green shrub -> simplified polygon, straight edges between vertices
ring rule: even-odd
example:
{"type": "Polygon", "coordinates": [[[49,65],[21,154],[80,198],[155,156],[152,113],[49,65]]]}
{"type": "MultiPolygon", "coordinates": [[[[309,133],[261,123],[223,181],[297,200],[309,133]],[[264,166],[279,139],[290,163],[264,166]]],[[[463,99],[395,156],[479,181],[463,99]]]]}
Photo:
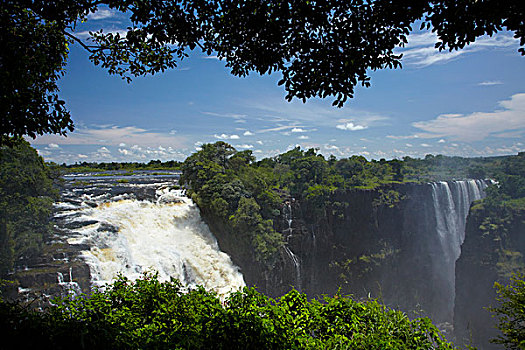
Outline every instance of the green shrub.
{"type": "Polygon", "coordinates": [[[33,346],[61,349],[69,348],[148,349],[454,349],[452,345],[444,340],[437,328],[426,318],[411,320],[402,312],[390,310],[373,299],[361,303],[340,295],[318,301],[308,301],[307,296],[294,290],[278,299],[271,299],[250,288],[230,294],[224,300],[200,287],[196,289],[185,292],[178,281],[159,282],[156,275],[146,274],[143,278],[133,281],[120,277],[103,291],[94,292],[90,297],[56,300],[54,305],[46,312],[29,311],[16,304],[0,303],[0,327],[10,335],[10,341],[21,348],[33,346]]]}

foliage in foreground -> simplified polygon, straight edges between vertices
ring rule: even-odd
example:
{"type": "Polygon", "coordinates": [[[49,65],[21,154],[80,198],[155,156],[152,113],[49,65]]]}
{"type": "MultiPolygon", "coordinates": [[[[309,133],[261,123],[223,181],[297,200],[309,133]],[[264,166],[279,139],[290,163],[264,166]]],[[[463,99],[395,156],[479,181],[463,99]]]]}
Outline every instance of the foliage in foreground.
{"type": "Polygon", "coordinates": [[[454,349],[452,345],[445,341],[435,326],[426,318],[411,320],[402,312],[390,310],[376,301],[357,302],[347,297],[337,296],[319,301],[308,301],[305,295],[294,290],[276,300],[269,298],[250,288],[231,294],[222,302],[216,295],[199,288],[184,293],[178,281],[160,282],[155,275],[147,275],[133,282],[121,276],[103,291],[97,291],[87,298],[57,300],[46,312],[29,311],[16,304],[0,303],[0,328],[10,334],[10,341],[21,347],[30,346],[61,348],[162,349],[320,349],[454,349]]]}
{"type": "Polygon", "coordinates": [[[525,349],[525,286],[524,275],[519,274],[511,277],[511,282],[507,285],[503,285],[496,282],[495,285],[498,295],[497,300],[501,305],[490,310],[498,317],[498,323],[497,328],[501,331],[502,335],[492,341],[495,343],[502,344],[508,349],[525,349]]]}

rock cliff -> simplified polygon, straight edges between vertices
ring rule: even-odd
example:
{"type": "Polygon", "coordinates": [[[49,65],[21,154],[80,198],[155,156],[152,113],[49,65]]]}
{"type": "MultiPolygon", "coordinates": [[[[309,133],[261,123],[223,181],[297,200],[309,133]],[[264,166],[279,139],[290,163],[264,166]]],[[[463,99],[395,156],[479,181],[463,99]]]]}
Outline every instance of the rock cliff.
{"type": "Polygon", "coordinates": [[[283,203],[281,219],[274,222],[276,230],[283,233],[286,244],[276,265],[270,268],[254,262],[250,252],[242,244],[237,233],[229,232],[203,209],[202,214],[217,238],[221,249],[228,253],[236,264],[241,267],[247,285],[256,285],[260,291],[272,296],[281,295],[293,287],[312,297],[340,292],[353,294],[357,298],[371,297],[380,299],[389,306],[401,309],[412,314],[421,314],[432,317],[435,322],[452,322],[454,298],[454,249],[458,249],[464,236],[456,237],[464,228],[466,214],[472,200],[478,199],[485,184],[481,182],[456,181],[447,183],[393,185],[374,190],[335,191],[324,208],[314,207],[306,201],[289,199],[283,203]],[[447,240],[455,241],[450,245],[447,240]]]}
{"type": "Polygon", "coordinates": [[[466,231],[465,241],[462,246],[462,253],[456,264],[456,296],[454,314],[454,325],[457,345],[470,344],[484,350],[491,349],[503,349],[503,347],[488,343],[490,339],[498,336],[498,332],[495,326],[497,320],[493,318],[487,308],[495,305],[496,292],[494,288],[494,282],[507,284],[513,272],[523,272],[525,248],[525,210],[509,207],[487,208],[482,205],[475,205],[469,215],[466,231]]]}

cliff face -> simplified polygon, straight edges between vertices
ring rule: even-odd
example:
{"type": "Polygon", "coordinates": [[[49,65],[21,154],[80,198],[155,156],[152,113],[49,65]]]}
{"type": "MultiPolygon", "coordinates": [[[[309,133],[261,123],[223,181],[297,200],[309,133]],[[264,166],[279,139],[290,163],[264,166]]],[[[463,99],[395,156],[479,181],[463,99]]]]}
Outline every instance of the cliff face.
{"type": "MultiPolygon", "coordinates": [[[[281,220],[274,222],[276,230],[283,233],[286,243],[275,266],[271,270],[255,262],[236,235],[228,232],[203,209],[202,214],[217,238],[220,246],[242,270],[246,283],[257,286],[259,290],[271,296],[278,296],[288,291],[292,286],[311,297],[335,293],[339,290],[344,293],[350,293],[359,298],[372,297],[381,299],[385,304],[408,312],[430,316],[436,322],[452,322],[454,294],[454,258],[450,257],[450,249],[444,242],[448,239],[460,239],[456,237],[443,237],[437,228],[444,225],[436,215],[436,206],[455,206],[438,196],[438,189],[430,184],[403,184],[377,190],[338,191],[333,194],[324,208],[311,207],[308,203],[290,199],[283,204],[281,220]],[[391,196],[396,193],[398,197],[393,202],[391,196]]],[[[459,198],[456,205],[459,209],[462,193],[461,185],[441,183],[441,187],[446,185],[449,198],[459,198]]]]}
{"type": "Polygon", "coordinates": [[[428,185],[400,185],[390,189],[401,194],[402,200],[394,205],[381,203],[382,192],[371,190],[336,192],[331,201],[345,204],[343,210],[334,210],[333,206],[328,206],[324,217],[316,222],[312,222],[311,208],[306,208],[297,203],[293,222],[294,232],[289,239],[289,248],[299,256],[302,270],[302,290],[309,295],[334,294],[340,287],[343,292],[350,293],[359,298],[369,297],[380,298],[387,305],[410,312],[422,312],[439,322],[451,319],[451,297],[449,278],[444,270],[443,252],[437,235],[434,202],[432,195],[432,188],[428,185]]]}
{"type": "Polygon", "coordinates": [[[495,305],[496,292],[494,288],[494,282],[506,284],[513,272],[523,272],[523,256],[525,252],[525,211],[511,208],[500,208],[496,211],[487,209],[480,205],[473,207],[469,215],[466,231],[465,241],[462,247],[462,253],[456,264],[456,296],[454,314],[454,326],[457,345],[470,343],[480,349],[503,349],[503,347],[492,344],[488,341],[497,336],[498,332],[495,328],[497,321],[486,308],[495,305]]]}

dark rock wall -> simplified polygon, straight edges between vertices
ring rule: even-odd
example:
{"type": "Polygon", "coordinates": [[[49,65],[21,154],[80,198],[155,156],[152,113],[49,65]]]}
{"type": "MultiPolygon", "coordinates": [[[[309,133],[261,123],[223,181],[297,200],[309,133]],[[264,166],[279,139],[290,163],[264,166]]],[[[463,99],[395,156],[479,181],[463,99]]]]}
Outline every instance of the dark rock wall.
{"type": "Polygon", "coordinates": [[[490,215],[485,208],[479,206],[471,210],[467,223],[465,240],[462,246],[462,253],[456,264],[456,296],[454,314],[454,327],[457,345],[470,344],[481,350],[494,349],[503,349],[503,347],[492,344],[488,341],[499,335],[498,331],[495,327],[497,321],[486,308],[495,305],[496,291],[493,286],[496,281],[504,284],[508,283],[511,272],[523,269],[523,255],[525,255],[525,211],[514,211],[497,213],[500,218],[507,217],[507,221],[503,219],[493,231],[487,231],[487,219],[490,215]],[[509,258],[509,253],[517,259],[509,258]]]}
{"type": "Polygon", "coordinates": [[[276,265],[271,269],[254,262],[250,253],[235,236],[219,223],[203,207],[202,215],[219,242],[220,248],[231,256],[234,263],[240,267],[247,284],[257,286],[259,290],[273,297],[282,295],[294,287],[312,297],[325,294],[332,295],[339,291],[352,294],[358,298],[374,297],[379,298],[388,305],[413,313],[420,313],[433,317],[440,322],[451,319],[451,307],[443,307],[451,300],[443,295],[443,277],[436,268],[442,258],[435,232],[435,220],[431,189],[428,184],[396,185],[390,188],[399,191],[404,199],[394,207],[373,204],[381,194],[376,190],[337,191],[331,198],[330,203],[344,204],[338,206],[328,205],[322,214],[297,200],[290,199],[283,206],[283,213],[290,209],[284,207],[290,205],[292,213],[292,231],[288,229],[288,218],[284,216],[274,223],[277,230],[283,233],[289,250],[295,254],[301,264],[299,274],[289,254],[283,250],[276,265]],[[341,266],[348,260],[354,261],[345,268],[341,266]]]}

